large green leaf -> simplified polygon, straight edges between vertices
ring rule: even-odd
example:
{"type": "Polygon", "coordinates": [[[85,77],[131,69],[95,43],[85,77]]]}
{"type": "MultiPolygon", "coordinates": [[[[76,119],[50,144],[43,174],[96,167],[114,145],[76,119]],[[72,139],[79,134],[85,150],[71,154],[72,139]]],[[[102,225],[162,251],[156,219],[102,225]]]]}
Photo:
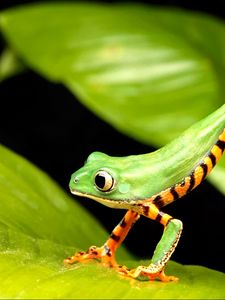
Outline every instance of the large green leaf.
{"type": "Polygon", "coordinates": [[[107,236],[99,223],[77,204],[70,199],[48,176],[34,167],[28,162],[22,159],[2,146],[0,148],[0,216],[0,222],[9,229],[16,230],[37,239],[49,240],[55,243],[64,244],[68,246],[75,246],[79,248],[88,247],[90,244],[102,242],[107,236]],[[96,228],[96,239],[90,231],[89,228],[96,228]],[[80,228],[77,236],[76,228],[80,228]],[[80,222],[83,218],[86,222],[80,222]]]}
{"type": "MultiPolygon", "coordinates": [[[[139,140],[157,147],[166,143],[171,140],[186,128],[218,107],[224,102],[225,58],[225,28],[224,23],[206,15],[174,9],[166,9],[134,4],[105,5],[93,3],[61,3],[60,2],[35,5],[12,9],[0,14],[0,26],[11,47],[21,56],[25,63],[48,78],[63,83],[78,96],[81,101],[102,118],[121,131],[139,140]]],[[[215,170],[211,177],[213,182],[218,186],[218,174],[215,170]]],[[[221,164],[220,174],[225,178],[224,166],[221,164]]]]}
{"type": "MultiPolygon", "coordinates": [[[[80,207],[77,203],[72,201],[48,176],[20,157],[1,146],[0,151],[0,256],[0,298],[27,298],[31,299],[38,298],[91,298],[95,299],[102,298],[106,299],[137,298],[196,298],[225,298],[224,286],[225,280],[225,275],[219,272],[196,266],[183,266],[170,261],[167,271],[180,277],[180,282],[167,284],[159,282],[138,281],[124,278],[113,271],[102,266],[97,262],[80,265],[76,264],[67,269],[63,264],[63,258],[71,254],[76,250],[86,248],[92,244],[102,244],[107,235],[101,228],[96,220],[80,207]]],[[[121,261],[129,266],[137,266],[140,262],[130,259],[129,253],[122,252],[123,256],[127,261],[121,261]]],[[[142,264],[148,264],[145,260],[142,264]]]]}
{"type": "Polygon", "coordinates": [[[120,130],[143,141],[158,146],[167,142],[187,127],[219,106],[224,100],[221,96],[223,92],[223,86],[225,55],[225,25],[221,22],[209,17],[179,10],[165,10],[153,7],[140,5],[102,5],[94,3],[49,3],[18,8],[1,13],[1,28],[12,46],[20,54],[27,64],[51,79],[66,84],[91,109],[120,130]]]}

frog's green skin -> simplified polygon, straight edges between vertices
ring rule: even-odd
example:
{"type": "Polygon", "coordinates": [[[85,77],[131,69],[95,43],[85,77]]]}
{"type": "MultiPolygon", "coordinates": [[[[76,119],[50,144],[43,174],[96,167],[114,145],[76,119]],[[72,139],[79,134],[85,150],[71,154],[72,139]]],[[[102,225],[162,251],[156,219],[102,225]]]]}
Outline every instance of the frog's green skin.
{"type": "Polygon", "coordinates": [[[112,157],[99,152],[92,153],[88,158],[84,166],[72,175],[70,183],[70,189],[73,194],[90,198],[110,207],[127,209],[128,211],[122,221],[113,231],[106,243],[100,248],[92,247],[86,252],[78,253],[65,261],[69,263],[92,258],[101,258],[103,262],[116,268],[119,272],[132,277],[137,277],[142,274],[152,279],[158,277],[163,281],[175,280],[175,277],[166,276],[163,271],[178,242],[182,229],[182,222],[162,212],[160,208],[185,195],[197,186],[210,172],[222,155],[225,148],[225,104],[213,113],[188,129],[179,137],[164,147],[152,153],[140,155],[133,155],[125,157],[112,157]],[[155,250],[151,264],[147,267],[140,266],[134,270],[129,270],[125,267],[121,267],[116,264],[114,256],[115,251],[125,238],[130,228],[141,214],[163,224],[165,228],[163,235],[155,250]]]}

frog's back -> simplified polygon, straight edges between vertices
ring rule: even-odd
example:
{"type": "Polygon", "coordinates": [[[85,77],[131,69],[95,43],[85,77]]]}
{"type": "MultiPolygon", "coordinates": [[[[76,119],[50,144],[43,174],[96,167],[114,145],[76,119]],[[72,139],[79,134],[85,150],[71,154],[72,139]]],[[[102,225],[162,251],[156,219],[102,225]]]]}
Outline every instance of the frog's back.
{"type": "Polygon", "coordinates": [[[160,206],[163,206],[184,195],[196,187],[210,172],[222,155],[225,147],[225,134],[224,130],[225,126],[225,105],[224,105],[207,117],[188,129],[179,137],[164,147],[152,153],[139,156],[139,162],[142,166],[144,171],[146,182],[151,185],[144,192],[144,196],[141,200],[150,200],[156,203],[160,206]]]}

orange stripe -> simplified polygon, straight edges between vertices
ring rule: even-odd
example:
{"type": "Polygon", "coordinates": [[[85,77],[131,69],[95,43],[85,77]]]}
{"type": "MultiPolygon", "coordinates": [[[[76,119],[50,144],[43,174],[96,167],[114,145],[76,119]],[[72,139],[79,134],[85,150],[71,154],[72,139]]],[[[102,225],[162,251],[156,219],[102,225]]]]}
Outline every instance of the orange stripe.
{"type": "Polygon", "coordinates": [[[208,168],[206,177],[209,173],[210,173],[213,168],[212,160],[208,157],[210,156],[208,156],[204,158],[204,162],[207,166],[208,168]]]}
{"type": "MultiPolygon", "coordinates": [[[[211,149],[211,153],[216,157],[216,162],[217,164],[223,154],[223,152],[220,147],[215,144],[211,149]]],[[[219,135],[218,141],[220,141],[225,142],[225,128],[220,136],[219,135]]]]}
{"type": "Polygon", "coordinates": [[[164,203],[169,203],[174,200],[174,198],[171,192],[170,193],[170,188],[169,188],[164,191],[160,193],[160,195],[162,198],[164,203]]]}
{"type": "Polygon", "coordinates": [[[188,187],[190,186],[190,177],[188,176],[184,179],[183,183],[180,183],[176,184],[175,188],[176,192],[180,195],[178,196],[181,197],[185,195],[186,195],[188,187]]]}
{"type": "Polygon", "coordinates": [[[121,226],[121,224],[119,224],[115,227],[106,243],[105,244],[109,247],[112,252],[116,250],[123,241],[133,224],[139,217],[139,215],[135,212],[129,209],[125,215],[124,220],[126,225],[125,226],[121,226]]]}
{"type": "Polygon", "coordinates": [[[225,141],[225,128],[219,137],[219,140],[224,141],[225,141]]]}
{"type": "Polygon", "coordinates": [[[159,209],[153,204],[151,205],[150,206],[148,217],[152,219],[153,220],[155,220],[157,217],[159,213],[159,209]]]}
{"type": "Polygon", "coordinates": [[[197,166],[195,170],[194,171],[195,184],[193,188],[193,189],[201,183],[203,176],[203,170],[201,166],[197,166]]]}
{"type": "Polygon", "coordinates": [[[143,205],[142,210],[143,208],[142,213],[143,215],[153,220],[158,220],[162,225],[166,226],[168,222],[172,217],[169,215],[160,211],[157,207],[157,206],[153,204],[148,204],[150,205],[143,205]],[[146,211],[148,211],[148,214],[146,214],[146,211]],[[146,209],[147,207],[148,209],[148,210],[146,209]]]}
{"type": "Polygon", "coordinates": [[[217,164],[222,155],[223,154],[220,148],[216,145],[214,145],[211,150],[211,151],[216,158],[216,162],[217,164]]]}
{"type": "Polygon", "coordinates": [[[166,226],[168,222],[171,218],[171,216],[165,213],[162,217],[162,218],[160,222],[162,225],[166,226]]]}

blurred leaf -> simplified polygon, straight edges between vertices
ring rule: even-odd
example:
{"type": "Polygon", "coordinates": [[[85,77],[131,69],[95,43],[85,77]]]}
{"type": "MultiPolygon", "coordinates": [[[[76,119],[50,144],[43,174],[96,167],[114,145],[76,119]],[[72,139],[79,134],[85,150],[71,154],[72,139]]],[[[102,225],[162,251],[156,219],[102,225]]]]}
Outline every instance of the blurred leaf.
{"type": "Polygon", "coordinates": [[[104,5],[92,3],[49,3],[12,9],[1,14],[1,27],[11,46],[18,51],[24,61],[36,70],[51,79],[65,84],[91,109],[105,120],[123,132],[144,142],[160,146],[172,139],[187,127],[218,107],[222,104],[223,85],[225,57],[225,27],[223,23],[210,17],[174,9],[164,9],[141,5],[104,5]]]}
{"type": "Polygon", "coordinates": [[[15,53],[8,48],[1,53],[0,58],[0,82],[23,71],[24,70],[24,66],[22,64],[16,56],[15,53]]]}

